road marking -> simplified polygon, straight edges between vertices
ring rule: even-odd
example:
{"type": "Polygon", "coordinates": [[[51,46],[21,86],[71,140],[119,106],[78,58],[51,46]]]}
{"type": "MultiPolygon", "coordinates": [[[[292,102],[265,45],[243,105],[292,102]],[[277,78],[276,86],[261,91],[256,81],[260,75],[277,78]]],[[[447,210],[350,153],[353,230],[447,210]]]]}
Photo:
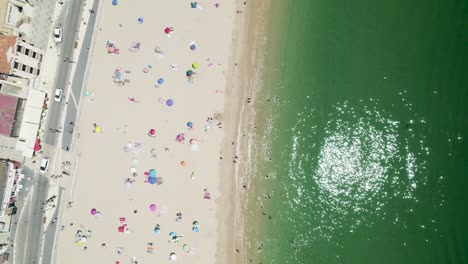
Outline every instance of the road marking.
{"type": "Polygon", "coordinates": [[[70,95],[72,98],[74,104],[76,108],[77,109],[78,109],[78,105],[75,98],[73,94],[73,90],[71,88],[71,84],[70,87],[70,95]]]}

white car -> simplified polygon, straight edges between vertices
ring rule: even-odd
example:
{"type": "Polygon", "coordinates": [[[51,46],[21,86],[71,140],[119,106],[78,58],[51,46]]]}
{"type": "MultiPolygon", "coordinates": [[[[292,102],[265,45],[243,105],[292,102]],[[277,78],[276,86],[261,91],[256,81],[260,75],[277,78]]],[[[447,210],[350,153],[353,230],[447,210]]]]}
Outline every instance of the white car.
{"type": "Polygon", "coordinates": [[[42,158],[42,160],[40,166],[40,173],[46,173],[48,169],[49,161],[49,159],[47,158],[42,158]]]}
{"type": "Polygon", "coordinates": [[[63,89],[56,89],[55,92],[54,99],[56,102],[60,102],[62,98],[63,89]]]}
{"type": "Polygon", "coordinates": [[[54,34],[53,32],[54,38],[56,43],[58,43],[62,42],[63,38],[62,29],[58,27],[55,27],[54,30],[54,34]]]}

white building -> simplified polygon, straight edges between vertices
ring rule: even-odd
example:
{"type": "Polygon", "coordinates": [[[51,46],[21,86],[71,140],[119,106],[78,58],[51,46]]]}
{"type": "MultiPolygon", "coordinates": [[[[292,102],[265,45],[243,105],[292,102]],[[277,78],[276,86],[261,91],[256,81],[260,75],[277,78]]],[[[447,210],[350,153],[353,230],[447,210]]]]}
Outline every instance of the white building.
{"type": "Polygon", "coordinates": [[[14,36],[8,35],[0,35],[0,73],[19,76],[19,77],[26,78],[33,80],[40,74],[40,69],[44,54],[42,50],[27,43],[14,36]]]}

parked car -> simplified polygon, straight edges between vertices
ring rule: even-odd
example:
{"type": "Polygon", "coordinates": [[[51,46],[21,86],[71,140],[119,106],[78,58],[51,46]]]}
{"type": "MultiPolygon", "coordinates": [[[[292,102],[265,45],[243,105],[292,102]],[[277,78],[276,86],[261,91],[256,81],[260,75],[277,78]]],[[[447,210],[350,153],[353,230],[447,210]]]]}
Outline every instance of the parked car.
{"type": "Polygon", "coordinates": [[[42,158],[40,166],[40,173],[46,173],[48,169],[49,161],[49,159],[47,158],[42,158]]]}
{"type": "Polygon", "coordinates": [[[62,98],[63,90],[64,89],[56,89],[55,92],[54,100],[57,102],[60,102],[62,98]]]}
{"type": "Polygon", "coordinates": [[[62,42],[63,38],[63,36],[62,29],[59,27],[55,27],[54,30],[54,34],[53,32],[54,38],[56,43],[58,43],[62,42]]]}

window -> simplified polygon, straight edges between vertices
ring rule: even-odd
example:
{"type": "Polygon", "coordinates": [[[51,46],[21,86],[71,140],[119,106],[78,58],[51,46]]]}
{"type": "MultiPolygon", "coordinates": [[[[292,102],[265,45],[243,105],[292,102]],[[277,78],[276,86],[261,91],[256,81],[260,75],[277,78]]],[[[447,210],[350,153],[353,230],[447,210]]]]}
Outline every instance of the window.
{"type": "Polygon", "coordinates": [[[36,58],[37,54],[36,52],[33,52],[32,57],[35,58],[36,58]]]}
{"type": "Polygon", "coordinates": [[[29,73],[33,74],[34,68],[30,67],[29,69],[29,73]]]}
{"type": "Polygon", "coordinates": [[[26,71],[26,68],[27,66],[23,64],[21,69],[22,71],[26,71]]]}
{"type": "Polygon", "coordinates": [[[37,69],[36,75],[39,75],[40,73],[40,69],[37,69]]]}
{"type": "Polygon", "coordinates": [[[25,50],[25,55],[27,55],[28,56],[30,52],[30,50],[28,49],[25,50]]]}
{"type": "Polygon", "coordinates": [[[19,68],[19,63],[18,62],[14,62],[14,67],[12,68],[17,69],[19,68]]]}
{"type": "Polygon", "coordinates": [[[38,58],[39,62],[41,62],[43,57],[43,55],[42,54],[38,54],[38,58]]]}
{"type": "Polygon", "coordinates": [[[18,45],[17,50],[18,53],[22,53],[22,51],[23,47],[20,45],[18,45]]]}

